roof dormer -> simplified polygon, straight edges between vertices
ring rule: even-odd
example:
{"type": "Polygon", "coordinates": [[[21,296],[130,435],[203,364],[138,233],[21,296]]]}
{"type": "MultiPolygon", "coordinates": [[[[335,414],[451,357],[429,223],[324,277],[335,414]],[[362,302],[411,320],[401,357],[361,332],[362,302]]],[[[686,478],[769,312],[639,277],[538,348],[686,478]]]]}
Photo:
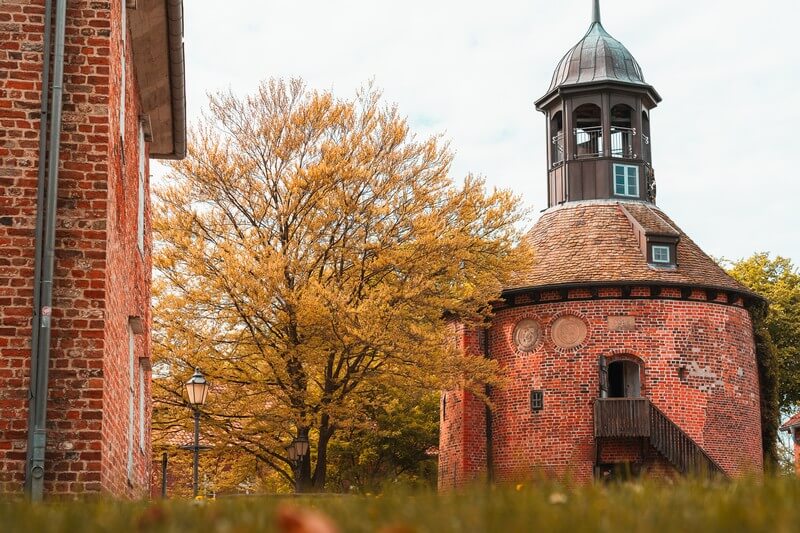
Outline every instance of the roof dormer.
{"type": "Polygon", "coordinates": [[[619,204],[619,208],[626,216],[630,222],[638,244],[643,257],[651,267],[661,269],[676,269],[678,264],[678,245],[681,234],[646,204],[619,204]]]}

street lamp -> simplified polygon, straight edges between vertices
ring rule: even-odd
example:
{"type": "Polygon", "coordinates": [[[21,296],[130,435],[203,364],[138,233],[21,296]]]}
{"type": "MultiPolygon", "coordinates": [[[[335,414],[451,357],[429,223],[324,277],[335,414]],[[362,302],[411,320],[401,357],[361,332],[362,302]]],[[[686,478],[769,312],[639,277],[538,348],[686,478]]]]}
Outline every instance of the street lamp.
{"type": "Polygon", "coordinates": [[[194,445],[192,448],[194,453],[193,464],[193,492],[195,499],[198,495],[199,479],[198,477],[199,461],[199,452],[201,448],[199,442],[200,407],[205,403],[210,385],[197,367],[193,376],[185,383],[189,403],[192,407],[194,412],[194,445]]]}
{"type": "Polygon", "coordinates": [[[297,493],[301,492],[300,487],[301,466],[304,458],[308,453],[309,449],[309,443],[307,435],[298,435],[286,448],[288,457],[292,465],[295,476],[295,492],[297,493]]]}

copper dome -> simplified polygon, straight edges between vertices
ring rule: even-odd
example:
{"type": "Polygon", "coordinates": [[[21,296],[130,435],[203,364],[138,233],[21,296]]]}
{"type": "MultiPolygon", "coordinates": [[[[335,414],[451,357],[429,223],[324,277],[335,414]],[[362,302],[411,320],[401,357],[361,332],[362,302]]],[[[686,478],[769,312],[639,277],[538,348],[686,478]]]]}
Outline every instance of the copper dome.
{"type": "Polygon", "coordinates": [[[594,21],[585,36],[563,57],[555,71],[548,93],[561,86],[606,81],[610,81],[647,86],[643,76],[641,67],[624,45],[608,34],[599,21],[594,21]]]}

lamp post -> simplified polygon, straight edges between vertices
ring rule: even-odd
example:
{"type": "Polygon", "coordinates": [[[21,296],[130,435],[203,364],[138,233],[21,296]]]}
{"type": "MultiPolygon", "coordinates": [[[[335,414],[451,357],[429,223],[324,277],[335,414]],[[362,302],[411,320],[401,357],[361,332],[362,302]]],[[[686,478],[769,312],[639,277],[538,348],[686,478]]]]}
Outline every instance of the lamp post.
{"type": "Polygon", "coordinates": [[[301,493],[301,487],[300,480],[301,472],[301,466],[305,456],[308,454],[309,448],[309,443],[307,435],[298,435],[286,448],[288,457],[292,465],[295,477],[295,493],[301,493]]]}
{"type": "Polygon", "coordinates": [[[194,456],[193,459],[193,494],[195,498],[198,496],[199,480],[198,472],[199,468],[199,452],[201,448],[199,442],[200,407],[205,403],[207,397],[209,386],[207,380],[197,367],[193,376],[185,383],[189,403],[192,407],[194,412],[194,446],[192,447],[194,456]]]}

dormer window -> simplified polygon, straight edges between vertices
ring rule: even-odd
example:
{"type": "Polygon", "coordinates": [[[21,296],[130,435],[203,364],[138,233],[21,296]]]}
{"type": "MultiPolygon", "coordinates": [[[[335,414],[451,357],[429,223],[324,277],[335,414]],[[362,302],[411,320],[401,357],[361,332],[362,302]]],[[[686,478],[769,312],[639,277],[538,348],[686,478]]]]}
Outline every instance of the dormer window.
{"type": "Polygon", "coordinates": [[[614,193],[616,196],[637,198],[639,197],[639,167],[634,165],[614,164],[614,193]]]}
{"type": "Polygon", "coordinates": [[[667,264],[671,263],[670,253],[670,249],[668,246],[658,245],[652,245],[652,255],[653,263],[660,264],[667,264]]]}
{"type": "Polygon", "coordinates": [[[663,242],[653,242],[648,238],[648,262],[655,267],[676,267],[676,257],[677,243],[663,242]]]}

